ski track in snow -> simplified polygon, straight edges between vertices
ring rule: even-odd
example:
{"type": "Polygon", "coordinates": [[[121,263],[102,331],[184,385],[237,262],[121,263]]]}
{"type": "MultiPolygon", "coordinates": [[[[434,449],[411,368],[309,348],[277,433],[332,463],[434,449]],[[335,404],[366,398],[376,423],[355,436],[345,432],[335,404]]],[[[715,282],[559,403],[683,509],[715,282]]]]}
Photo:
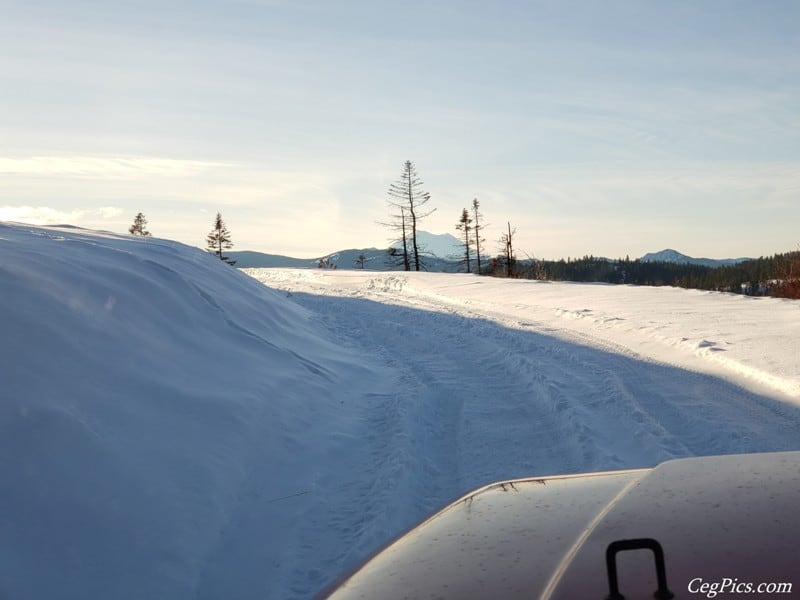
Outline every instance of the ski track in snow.
{"type": "MultiPolygon", "coordinates": [[[[320,526],[334,527],[340,553],[326,562],[327,578],[315,572],[314,581],[321,583],[438,507],[481,484],[504,478],[652,466],[667,459],[689,456],[797,449],[800,445],[800,411],[796,406],[748,391],[724,379],[642,359],[606,341],[557,338],[537,330],[534,322],[515,328],[504,326],[502,315],[488,321],[445,299],[402,294],[403,278],[395,274],[373,277],[362,287],[337,288],[312,274],[255,270],[250,275],[289,292],[293,301],[317,314],[320,323],[345,344],[389,367],[396,393],[373,397],[361,407],[363,429],[354,442],[356,480],[346,483],[341,506],[330,505],[330,521],[320,526]]],[[[300,597],[310,591],[308,574],[299,573],[287,586],[300,597]]],[[[292,548],[294,565],[315,564],[312,548],[292,548]]]]}

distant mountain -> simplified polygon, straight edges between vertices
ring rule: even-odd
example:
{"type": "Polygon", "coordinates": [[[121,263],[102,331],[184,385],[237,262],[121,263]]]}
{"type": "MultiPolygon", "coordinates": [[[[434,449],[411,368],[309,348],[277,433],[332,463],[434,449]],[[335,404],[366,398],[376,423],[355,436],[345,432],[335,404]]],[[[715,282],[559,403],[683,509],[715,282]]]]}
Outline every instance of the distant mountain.
{"type": "Polygon", "coordinates": [[[236,267],[245,268],[263,268],[267,267],[284,268],[300,268],[316,266],[318,259],[300,259],[286,256],[263,253],[252,251],[231,251],[224,254],[231,259],[236,261],[236,267]]]}
{"type": "Polygon", "coordinates": [[[705,266],[713,268],[724,266],[731,266],[751,259],[748,258],[722,259],[694,258],[683,254],[673,249],[666,249],[659,252],[649,253],[641,257],[641,262],[667,262],[681,264],[693,264],[705,266]]]}
{"type": "Polygon", "coordinates": [[[362,253],[366,258],[366,267],[375,270],[389,270],[383,265],[386,255],[386,251],[373,248],[353,249],[343,250],[327,255],[314,258],[307,258],[303,259],[286,256],[249,251],[237,251],[225,252],[229,258],[236,261],[236,267],[243,268],[317,268],[321,260],[326,260],[328,264],[334,264],[339,268],[354,268],[357,257],[362,253]]]}
{"type": "MultiPolygon", "coordinates": [[[[229,258],[236,261],[236,267],[243,268],[317,268],[322,260],[341,269],[357,269],[356,262],[359,255],[363,254],[366,259],[364,268],[367,270],[382,271],[402,270],[402,266],[391,265],[386,249],[379,249],[373,248],[339,250],[328,255],[307,259],[300,259],[287,256],[248,251],[233,251],[225,253],[229,258]]],[[[420,250],[427,270],[433,272],[453,272],[462,270],[458,262],[462,249],[457,238],[449,234],[433,234],[419,230],[417,237],[420,250]]],[[[394,244],[396,248],[403,244],[394,244]]]]}
{"type": "MultiPolygon", "coordinates": [[[[433,256],[444,259],[459,260],[464,253],[463,244],[459,239],[448,233],[440,234],[434,234],[424,231],[417,231],[417,241],[420,251],[433,256]]],[[[402,242],[394,242],[393,247],[402,247],[402,242]]]]}
{"type": "MultiPolygon", "coordinates": [[[[343,250],[327,255],[311,259],[301,259],[279,255],[268,254],[251,251],[226,252],[226,256],[236,261],[235,266],[239,268],[319,268],[321,261],[330,266],[340,269],[358,269],[357,262],[359,255],[364,254],[365,260],[364,269],[374,271],[402,271],[402,265],[395,265],[391,263],[386,250],[368,248],[366,249],[351,249],[343,250]]],[[[448,260],[432,256],[423,256],[424,270],[431,272],[456,272],[464,269],[456,260],[448,260]]]]}
{"type": "MultiPolygon", "coordinates": [[[[358,256],[362,254],[366,257],[365,270],[384,271],[402,270],[401,266],[390,264],[386,249],[371,248],[345,249],[321,257],[303,259],[286,256],[249,251],[233,251],[225,253],[236,262],[238,268],[317,268],[322,260],[341,269],[355,269],[358,256]]],[[[418,242],[427,270],[433,272],[455,272],[463,270],[463,266],[459,264],[463,248],[458,239],[450,234],[432,234],[421,230],[418,234],[418,242]]],[[[672,249],[666,249],[659,252],[649,253],[641,257],[641,262],[667,262],[679,264],[695,264],[713,268],[734,265],[751,259],[748,258],[724,259],[693,258],[672,249]]],[[[394,248],[401,247],[401,244],[395,243],[394,248]]]]}

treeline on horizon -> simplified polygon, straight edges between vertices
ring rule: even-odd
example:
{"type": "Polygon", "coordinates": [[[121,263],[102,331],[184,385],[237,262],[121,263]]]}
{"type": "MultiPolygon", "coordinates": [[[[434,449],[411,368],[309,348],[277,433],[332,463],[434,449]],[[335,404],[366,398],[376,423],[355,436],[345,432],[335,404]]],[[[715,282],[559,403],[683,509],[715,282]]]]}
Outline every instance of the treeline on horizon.
{"type": "MultiPolygon", "coordinates": [[[[682,263],[624,258],[616,260],[586,256],[577,259],[543,260],[530,258],[519,260],[514,249],[515,230],[509,223],[499,239],[500,252],[490,259],[486,248],[480,203],[476,197],[470,211],[465,206],[455,227],[463,234],[464,257],[458,262],[468,272],[491,276],[542,280],[658,286],[668,286],[733,293],[754,296],[769,296],[800,299],[800,250],[714,267],[686,262],[682,263]]],[[[431,197],[423,188],[412,161],[405,161],[399,180],[392,183],[389,191],[390,221],[382,224],[396,233],[400,247],[391,246],[387,251],[387,266],[400,267],[407,271],[427,270],[425,250],[417,243],[418,223],[434,211],[423,209],[431,197]]],[[[207,249],[232,266],[237,262],[223,255],[234,245],[220,213],[216,214],[212,231],[207,235],[207,249]]],[[[145,216],[139,211],[128,231],[133,235],[150,236],[145,216]]],[[[336,264],[327,256],[319,260],[320,268],[336,268],[336,264]]],[[[356,260],[356,267],[364,269],[368,258],[362,253],[356,260]]]]}
{"type": "MultiPolygon", "coordinates": [[[[500,252],[482,264],[482,256],[488,255],[483,234],[486,228],[479,202],[475,197],[471,209],[463,208],[455,227],[462,235],[463,258],[458,261],[467,271],[485,275],[557,281],[592,282],[657,286],[670,286],[753,295],[768,295],[800,299],[800,252],[792,252],[716,267],[687,263],[622,259],[614,260],[589,256],[574,260],[551,261],[531,259],[519,260],[515,250],[515,230],[509,221],[499,240],[500,252]]],[[[399,178],[389,188],[390,221],[382,224],[394,232],[397,245],[388,249],[388,264],[409,271],[426,270],[424,251],[417,242],[418,224],[434,211],[426,208],[431,196],[424,189],[413,162],[406,160],[399,178]]],[[[365,268],[366,258],[362,253],[356,261],[359,268],[365,268]]],[[[336,265],[319,264],[322,267],[336,265]]]]}
{"type": "MultiPolygon", "coordinates": [[[[512,277],[554,281],[590,282],[655,286],[669,286],[761,296],[767,295],[777,297],[800,298],[800,250],[747,260],[736,264],[714,267],[689,263],[679,263],[625,258],[616,260],[587,256],[577,259],[545,260],[529,259],[516,261],[512,268],[512,277]]],[[[506,276],[507,270],[503,256],[491,259],[483,275],[506,276]]]]}

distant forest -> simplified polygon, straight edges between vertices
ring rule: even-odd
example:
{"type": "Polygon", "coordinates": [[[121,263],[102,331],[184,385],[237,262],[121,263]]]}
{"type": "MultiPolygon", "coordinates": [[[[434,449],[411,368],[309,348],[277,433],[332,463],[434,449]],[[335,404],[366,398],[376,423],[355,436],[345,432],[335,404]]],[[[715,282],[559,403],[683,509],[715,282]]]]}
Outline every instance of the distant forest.
{"type": "MultiPolygon", "coordinates": [[[[616,260],[586,256],[582,258],[551,261],[532,259],[520,260],[515,251],[516,231],[508,220],[499,240],[501,252],[486,262],[482,260],[488,254],[484,236],[486,225],[479,200],[475,197],[470,208],[463,207],[455,227],[462,235],[463,256],[457,263],[467,271],[486,275],[558,281],[596,282],[658,286],[670,286],[727,292],[740,294],[800,298],[800,251],[748,260],[736,264],[716,267],[686,263],[622,259],[616,260]]],[[[418,242],[418,232],[421,221],[434,212],[427,205],[432,196],[425,191],[413,161],[406,160],[399,177],[388,189],[390,217],[383,225],[391,230],[396,243],[388,251],[389,265],[408,271],[426,270],[424,251],[418,242]]],[[[362,253],[356,261],[359,268],[365,268],[366,258],[362,253]]],[[[321,262],[320,267],[331,266],[321,262]]]]}
{"type": "MultiPolygon", "coordinates": [[[[751,295],[800,298],[800,252],[796,251],[748,260],[734,265],[711,267],[686,263],[660,262],[645,262],[628,258],[616,260],[586,256],[582,258],[553,261],[529,259],[516,261],[513,270],[514,277],[556,281],[597,282],[659,286],[670,286],[737,293],[751,295]]],[[[504,276],[507,267],[499,257],[489,261],[486,274],[504,276]]]]}

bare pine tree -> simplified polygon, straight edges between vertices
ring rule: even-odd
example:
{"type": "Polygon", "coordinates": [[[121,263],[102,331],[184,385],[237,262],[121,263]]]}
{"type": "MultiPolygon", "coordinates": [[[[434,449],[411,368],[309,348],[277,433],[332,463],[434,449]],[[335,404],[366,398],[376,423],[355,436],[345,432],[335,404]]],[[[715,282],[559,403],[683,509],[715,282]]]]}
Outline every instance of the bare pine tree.
{"type": "Polygon", "coordinates": [[[470,256],[470,247],[472,244],[470,237],[471,226],[472,220],[467,209],[463,208],[459,221],[456,225],[456,230],[463,231],[464,237],[464,261],[466,265],[467,273],[471,273],[470,256]]]}
{"type": "Polygon", "coordinates": [[[481,224],[480,220],[483,216],[479,211],[480,204],[477,198],[474,198],[472,203],[474,224],[473,229],[473,239],[475,243],[476,252],[475,250],[477,265],[477,273],[481,274],[482,270],[481,261],[481,243],[485,241],[485,239],[481,237],[481,233],[486,224],[481,224]]]}
{"type": "Polygon", "coordinates": [[[207,237],[207,249],[218,256],[220,260],[226,261],[229,265],[234,265],[236,261],[232,261],[227,257],[223,255],[223,251],[232,248],[233,244],[231,240],[231,235],[223,221],[220,213],[218,212],[215,218],[213,228],[207,237]]]}
{"type": "Polygon", "coordinates": [[[396,232],[397,236],[392,239],[392,244],[401,243],[401,249],[393,245],[388,248],[387,253],[387,264],[394,267],[402,266],[405,271],[410,271],[409,234],[408,222],[405,209],[400,205],[399,212],[391,215],[393,221],[386,223],[379,223],[387,227],[396,232]]]}
{"type": "Polygon", "coordinates": [[[133,235],[150,236],[150,232],[146,230],[147,220],[141,211],[135,216],[133,224],[129,228],[129,233],[133,235]]]}
{"type": "Polygon", "coordinates": [[[417,240],[417,230],[419,222],[433,212],[424,210],[425,205],[429,200],[431,195],[422,189],[423,183],[417,175],[415,167],[411,161],[406,161],[399,180],[391,184],[388,193],[390,197],[389,205],[399,210],[403,231],[404,255],[407,261],[406,266],[409,271],[412,263],[415,271],[419,271],[421,267],[420,249],[417,240]]]}
{"type": "Polygon", "coordinates": [[[507,223],[508,228],[507,233],[502,233],[500,240],[503,250],[503,260],[505,264],[507,277],[512,277],[514,273],[514,264],[516,259],[513,248],[513,238],[516,233],[516,229],[511,230],[510,223],[507,223]]]}

